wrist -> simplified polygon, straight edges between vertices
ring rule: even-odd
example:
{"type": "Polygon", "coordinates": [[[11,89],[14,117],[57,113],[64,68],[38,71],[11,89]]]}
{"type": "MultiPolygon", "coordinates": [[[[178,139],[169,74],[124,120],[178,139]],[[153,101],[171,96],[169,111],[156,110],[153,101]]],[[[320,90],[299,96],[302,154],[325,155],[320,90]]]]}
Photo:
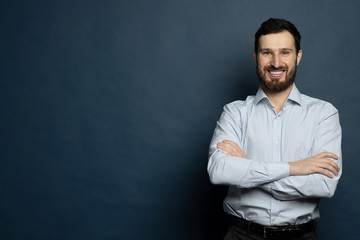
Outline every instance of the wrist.
{"type": "Polygon", "coordinates": [[[294,170],[294,162],[288,162],[289,166],[289,176],[294,176],[295,175],[294,170]]]}

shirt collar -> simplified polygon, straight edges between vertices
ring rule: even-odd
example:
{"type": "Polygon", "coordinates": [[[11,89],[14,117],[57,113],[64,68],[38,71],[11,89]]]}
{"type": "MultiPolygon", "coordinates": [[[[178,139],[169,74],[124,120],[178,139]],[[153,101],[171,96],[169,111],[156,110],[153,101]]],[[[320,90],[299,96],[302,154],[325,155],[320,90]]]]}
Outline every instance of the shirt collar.
{"type": "Polygon", "coordinates": [[[293,102],[298,103],[301,107],[301,95],[295,84],[293,84],[293,87],[288,98],[288,100],[292,100],[293,102]]]}
{"type": "MultiPolygon", "coordinates": [[[[291,91],[287,100],[290,100],[294,102],[299,104],[301,107],[301,95],[295,84],[293,84],[293,87],[291,91]]],[[[261,87],[260,86],[256,94],[254,99],[254,103],[257,104],[263,99],[265,98],[268,99],[268,98],[265,93],[261,87]]]]}
{"type": "Polygon", "coordinates": [[[261,100],[266,98],[267,100],[268,98],[265,93],[261,87],[262,86],[260,86],[255,96],[254,101],[254,102],[256,106],[261,100]]]}

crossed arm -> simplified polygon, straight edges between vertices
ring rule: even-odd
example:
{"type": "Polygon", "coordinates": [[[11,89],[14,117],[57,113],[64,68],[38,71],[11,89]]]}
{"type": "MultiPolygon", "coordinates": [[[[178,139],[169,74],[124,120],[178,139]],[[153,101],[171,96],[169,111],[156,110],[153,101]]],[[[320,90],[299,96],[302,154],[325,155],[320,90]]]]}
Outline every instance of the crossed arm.
{"type": "MultiPolygon", "coordinates": [[[[289,162],[290,176],[295,176],[308,175],[316,173],[322,174],[330,178],[334,178],[334,175],[338,175],[340,170],[339,166],[333,161],[330,158],[338,160],[338,156],[332,153],[328,152],[323,152],[321,153],[306,159],[300,160],[293,162],[289,162]]],[[[217,143],[217,147],[225,154],[229,156],[238,157],[247,159],[246,155],[242,150],[235,142],[228,140],[224,140],[221,142],[217,143]]]]}
{"type": "Polygon", "coordinates": [[[232,111],[227,106],[217,124],[210,146],[208,169],[211,182],[215,184],[222,184],[234,186],[240,188],[260,188],[270,193],[276,198],[282,200],[290,200],[302,198],[323,197],[330,197],[334,194],[337,184],[342,172],[341,141],[341,130],[338,115],[336,109],[329,113],[319,125],[317,130],[313,147],[314,156],[289,162],[270,162],[259,159],[248,159],[245,153],[241,147],[239,138],[241,134],[242,129],[232,111]]]}

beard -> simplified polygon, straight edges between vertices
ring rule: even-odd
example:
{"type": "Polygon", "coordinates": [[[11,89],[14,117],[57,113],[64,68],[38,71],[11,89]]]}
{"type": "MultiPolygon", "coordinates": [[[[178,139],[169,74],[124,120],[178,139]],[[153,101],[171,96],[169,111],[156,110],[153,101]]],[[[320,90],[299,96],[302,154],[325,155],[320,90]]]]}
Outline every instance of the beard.
{"type": "Polygon", "coordinates": [[[297,60],[294,65],[295,67],[289,70],[288,66],[284,67],[275,68],[273,67],[264,67],[263,71],[259,70],[258,65],[258,63],[256,63],[256,69],[258,79],[261,85],[261,86],[265,92],[273,93],[277,93],[285,90],[291,86],[294,82],[296,77],[297,65],[297,60]],[[285,70],[286,72],[285,81],[280,81],[280,79],[267,79],[266,73],[269,71],[283,71],[285,70]]]}

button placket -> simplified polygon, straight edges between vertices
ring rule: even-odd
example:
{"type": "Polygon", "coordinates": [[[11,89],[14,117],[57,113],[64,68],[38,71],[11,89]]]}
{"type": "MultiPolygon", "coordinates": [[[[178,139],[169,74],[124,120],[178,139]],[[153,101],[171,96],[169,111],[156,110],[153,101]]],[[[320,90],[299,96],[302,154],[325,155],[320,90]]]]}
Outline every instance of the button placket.
{"type": "MultiPolygon", "coordinates": [[[[272,150],[272,160],[275,162],[281,162],[281,130],[282,120],[281,115],[276,115],[273,119],[273,132],[272,141],[273,145],[272,150]]],[[[271,209],[270,220],[272,224],[275,224],[275,221],[277,221],[277,217],[279,214],[279,210],[276,201],[271,201],[271,209]]]]}

